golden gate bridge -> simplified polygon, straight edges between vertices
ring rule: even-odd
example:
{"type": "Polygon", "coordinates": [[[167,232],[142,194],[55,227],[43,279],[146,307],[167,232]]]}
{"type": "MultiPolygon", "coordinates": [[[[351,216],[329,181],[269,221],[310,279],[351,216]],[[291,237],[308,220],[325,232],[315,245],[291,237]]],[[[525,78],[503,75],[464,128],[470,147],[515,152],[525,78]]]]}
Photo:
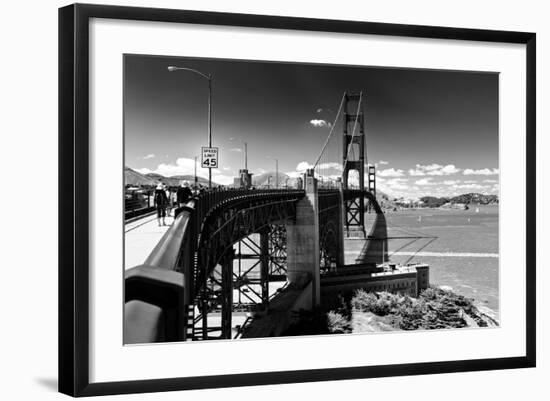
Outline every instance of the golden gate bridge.
{"type": "MultiPolygon", "coordinates": [[[[342,97],[334,121],[328,124],[329,132],[317,158],[305,172],[298,188],[252,189],[250,179],[241,180],[242,188],[209,190],[192,197],[185,205],[176,209],[174,221],[141,265],[125,270],[125,306],[124,343],[133,343],[225,339],[240,337],[258,337],[280,335],[295,319],[296,311],[314,309],[320,305],[325,294],[361,287],[399,291],[415,296],[429,284],[428,265],[415,265],[403,270],[388,267],[388,239],[386,219],[376,197],[375,166],[368,164],[365,132],[364,97],[362,92],[345,92],[342,97]],[[353,264],[345,264],[344,239],[365,238],[365,245],[353,264]],[[232,315],[241,311],[250,312],[242,324],[236,325],[232,315]],[[365,213],[373,213],[373,223],[367,233],[365,226],[365,213]]],[[[246,176],[249,172],[246,168],[239,173],[246,176]]]]}

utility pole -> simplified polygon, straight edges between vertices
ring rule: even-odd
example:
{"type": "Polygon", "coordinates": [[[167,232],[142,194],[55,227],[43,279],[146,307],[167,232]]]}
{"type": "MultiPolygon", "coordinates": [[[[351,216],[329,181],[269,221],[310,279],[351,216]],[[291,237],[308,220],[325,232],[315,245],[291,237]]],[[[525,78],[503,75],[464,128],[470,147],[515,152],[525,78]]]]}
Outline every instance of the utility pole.
{"type": "Polygon", "coordinates": [[[196,189],[198,183],[197,170],[197,156],[195,156],[194,159],[194,183],[196,189]]]}
{"type": "Polygon", "coordinates": [[[276,181],[275,188],[279,189],[278,188],[279,186],[279,182],[278,165],[278,159],[275,159],[276,165],[276,181]]]}

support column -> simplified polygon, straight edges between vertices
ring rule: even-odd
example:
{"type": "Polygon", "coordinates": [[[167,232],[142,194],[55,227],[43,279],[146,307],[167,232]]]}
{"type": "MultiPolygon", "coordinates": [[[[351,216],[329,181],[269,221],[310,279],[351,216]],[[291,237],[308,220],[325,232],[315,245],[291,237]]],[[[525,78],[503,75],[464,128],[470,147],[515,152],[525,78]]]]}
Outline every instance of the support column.
{"type": "Polygon", "coordinates": [[[313,170],[311,169],[306,172],[304,183],[306,195],[303,199],[298,202],[296,206],[296,220],[294,225],[287,225],[287,260],[288,278],[289,282],[299,288],[303,287],[311,281],[311,307],[320,305],[320,258],[319,235],[318,200],[317,181],[314,176],[313,170]]]}
{"type": "Polygon", "coordinates": [[[221,289],[221,305],[222,309],[221,314],[221,337],[224,339],[231,339],[232,335],[232,320],[233,298],[233,266],[234,252],[232,248],[228,253],[228,255],[223,258],[221,268],[221,280],[222,284],[221,289]]]}
{"type": "Polygon", "coordinates": [[[269,228],[260,232],[260,274],[261,290],[262,306],[267,307],[269,300],[269,234],[269,228]]]}
{"type": "Polygon", "coordinates": [[[338,217],[337,225],[338,229],[337,236],[337,249],[336,262],[337,268],[345,264],[345,254],[344,235],[345,213],[344,199],[343,186],[342,179],[338,178],[339,191],[338,202],[338,212],[337,219],[338,217]]]}

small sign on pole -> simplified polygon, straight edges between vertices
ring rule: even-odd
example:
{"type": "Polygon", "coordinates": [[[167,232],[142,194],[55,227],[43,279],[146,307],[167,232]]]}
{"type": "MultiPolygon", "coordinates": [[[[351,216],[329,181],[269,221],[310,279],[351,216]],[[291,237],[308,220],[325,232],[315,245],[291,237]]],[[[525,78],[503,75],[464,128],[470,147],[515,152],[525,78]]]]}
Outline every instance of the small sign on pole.
{"type": "Polygon", "coordinates": [[[202,150],[201,167],[204,168],[218,168],[218,148],[216,147],[202,147],[201,150],[202,150]]]}

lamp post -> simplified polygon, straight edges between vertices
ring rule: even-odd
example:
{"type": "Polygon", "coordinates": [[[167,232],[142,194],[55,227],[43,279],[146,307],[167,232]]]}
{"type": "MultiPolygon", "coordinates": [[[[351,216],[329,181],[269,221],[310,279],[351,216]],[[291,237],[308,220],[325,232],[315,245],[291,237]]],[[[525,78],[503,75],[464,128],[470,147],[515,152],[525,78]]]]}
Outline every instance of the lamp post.
{"type": "MultiPolygon", "coordinates": [[[[178,70],[182,70],[192,72],[204,78],[208,81],[208,89],[209,93],[208,102],[208,148],[212,147],[212,122],[211,118],[212,112],[212,74],[206,74],[194,69],[185,67],[169,66],[167,68],[169,72],[177,71],[178,70]]],[[[213,187],[212,186],[212,182],[211,177],[212,177],[211,168],[208,168],[209,181],[209,188],[213,187]]]]}

